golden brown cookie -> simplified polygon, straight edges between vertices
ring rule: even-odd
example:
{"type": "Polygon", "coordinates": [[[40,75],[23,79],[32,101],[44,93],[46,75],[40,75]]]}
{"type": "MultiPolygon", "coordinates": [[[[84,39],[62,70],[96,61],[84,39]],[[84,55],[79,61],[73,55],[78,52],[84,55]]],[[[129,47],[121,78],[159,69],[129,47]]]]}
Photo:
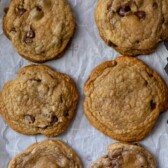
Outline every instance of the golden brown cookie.
{"type": "Polygon", "coordinates": [[[125,55],[136,56],[134,55],[147,54],[152,53],[155,49],[158,43],[162,41],[168,40],[168,1],[166,0],[99,0],[96,9],[95,14],[95,18],[100,35],[105,42],[111,47],[112,47],[122,54],[125,55]]]}
{"type": "Polygon", "coordinates": [[[93,163],[90,167],[91,168],[156,168],[156,163],[155,159],[151,153],[150,153],[145,149],[143,147],[125,143],[118,142],[120,143],[115,143],[108,146],[107,153],[105,154],[99,159],[93,163]]]}
{"type": "Polygon", "coordinates": [[[48,140],[38,143],[36,143],[30,146],[30,147],[20,154],[16,155],[10,162],[8,166],[8,168],[82,168],[82,164],[79,158],[75,152],[67,145],[61,141],[57,140],[48,140]]]}
{"type": "Polygon", "coordinates": [[[10,4],[9,9],[5,15],[3,21],[3,29],[6,36],[10,39],[20,55],[29,60],[35,62],[44,62],[55,58],[60,56],[60,52],[61,54],[67,46],[75,31],[75,20],[72,12],[69,5],[68,5],[66,0],[12,0],[10,4]]]}
{"type": "Polygon", "coordinates": [[[141,61],[132,57],[122,56],[113,61],[108,61],[103,63],[95,68],[91,74],[84,87],[85,98],[84,103],[84,111],[86,116],[92,125],[100,131],[105,134],[112,138],[123,141],[137,141],[143,139],[150,131],[153,127],[159,116],[160,112],[165,111],[168,107],[168,90],[167,86],[161,77],[153,70],[141,61]]]}
{"type": "Polygon", "coordinates": [[[74,83],[72,79],[68,75],[57,72],[53,70],[49,67],[44,65],[31,65],[23,68],[19,71],[15,80],[10,81],[5,84],[1,92],[0,101],[0,112],[2,116],[11,128],[20,133],[28,135],[37,134],[42,134],[48,136],[56,136],[64,132],[68,127],[76,112],[76,108],[78,100],[78,93],[74,83]]]}

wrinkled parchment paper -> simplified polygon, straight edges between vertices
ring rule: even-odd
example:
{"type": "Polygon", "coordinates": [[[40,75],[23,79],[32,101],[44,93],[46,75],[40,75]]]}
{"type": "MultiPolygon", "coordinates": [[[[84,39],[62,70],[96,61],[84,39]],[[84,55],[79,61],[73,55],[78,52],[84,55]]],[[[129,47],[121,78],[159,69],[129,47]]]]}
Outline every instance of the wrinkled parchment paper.
{"type": "MultiPolygon", "coordinates": [[[[89,166],[91,162],[98,158],[106,149],[109,144],[115,142],[96,130],[90,125],[83,113],[82,103],[84,98],[82,88],[91,71],[95,66],[104,61],[114,59],[119,55],[117,52],[107,46],[98,35],[98,31],[95,24],[94,17],[94,10],[97,0],[68,0],[75,13],[77,25],[77,30],[75,36],[72,41],[70,48],[66,51],[64,56],[60,59],[48,62],[46,64],[57,70],[68,74],[73,77],[77,84],[80,92],[80,101],[75,119],[66,133],[56,138],[50,138],[53,139],[60,139],[69,144],[80,156],[85,168],[89,166]]],[[[0,88],[1,90],[5,82],[14,78],[18,70],[22,67],[33,63],[21,58],[8,39],[3,35],[2,26],[3,8],[9,5],[9,0],[0,0],[0,88]]],[[[25,136],[18,133],[9,128],[2,118],[0,116],[0,168],[6,168],[9,161],[12,157],[25,149],[33,143],[47,139],[47,137],[39,135],[35,136],[25,136]]],[[[149,136],[144,139],[141,143],[150,151],[155,155],[158,162],[158,168],[168,168],[168,126],[167,122],[168,118],[168,112],[164,112],[160,117],[155,127],[152,131],[149,136]]],[[[161,43],[155,53],[149,56],[143,56],[139,57],[161,74],[168,84],[168,75],[165,73],[164,68],[167,63],[168,52],[164,44],[161,43]]]]}

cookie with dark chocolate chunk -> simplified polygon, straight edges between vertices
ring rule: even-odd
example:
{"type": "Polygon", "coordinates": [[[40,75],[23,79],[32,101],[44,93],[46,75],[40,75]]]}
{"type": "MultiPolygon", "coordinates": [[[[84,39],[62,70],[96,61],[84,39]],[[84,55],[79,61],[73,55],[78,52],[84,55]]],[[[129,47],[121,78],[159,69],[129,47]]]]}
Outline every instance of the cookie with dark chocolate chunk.
{"type": "Polygon", "coordinates": [[[19,71],[16,79],[6,83],[3,88],[0,95],[0,113],[10,127],[18,132],[28,135],[37,134],[42,134],[48,136],[56,136],[64,132],[68,127],[75,114],[77,104],[78,100],[78,93],[74,83],[72,79],[68,75],[57,72],[53,70],[47,66],[43,65],[32,65],[23,68],[19,71]]]}
{"type": "Polygon", "coordinates": [[[120,167],[129,168],[156,168],[156,161],[153,155],[143,147],[131,144],[123,143],[120,142],[109,145],[109,146],[106,153],[91,165],[90,168],[122,168],[120,167]]]}
{"type": "Polygon", "coordinates": [[[5,10],[5,13],[3,21],[3,29],[6,36],[10,39],[20,55],[29,60],[35,62],[43,62],[59,57],[62,52],[64,51],[73,35],[75,31],[75,20],[71,9],[66,0],[12,0],[8,10],[5,10]]]}
{"type": "Polygon", "coordinates": [[[166,0],[108,0],[99,0],[96,9],[95,14],[95,18],[99,33],[103,40],[111,47],[112,47],[122,54],[125,55],[134,56],[144,54],[149,54],[153,52],[157,46],[159,42],[168,40],[168,11],[167,13],[168,5],[168,1],[166,0]],[[114,45],[109,45],[109,41],[112,44],[116,44],[114,45]]]}
{"type": "Polygon", "coordinates": [[[87,81],[84,86],[85,99],[84,102],[84,111],[86,116],[92,125],[100,131],[106,135],[112,138],[123,141],[138,141],[144,138],[151,130],[154,126],[161,112],[162,112],[168,109],[168,88],[166,84],[159,74],[152,69],[141,61],[133,57],[122,56],[114,60],[105,62],[95,68],[87,81]]]}

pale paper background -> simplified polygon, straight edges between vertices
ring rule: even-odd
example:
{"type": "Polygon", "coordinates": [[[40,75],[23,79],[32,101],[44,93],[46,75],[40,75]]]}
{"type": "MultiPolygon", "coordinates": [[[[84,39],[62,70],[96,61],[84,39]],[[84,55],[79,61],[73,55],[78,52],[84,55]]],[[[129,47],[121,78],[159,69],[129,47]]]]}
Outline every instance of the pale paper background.
{"type": "MultiPolygon", "coordinates": [[[[77,31],[70,47],[62,58],[45,63],[56,70],[67,73],[73,77],[77,84],[80,91],[80,101],[75,119],[66,133],[58,137],[57,138],[62,140],[69,144],[80,156],[83,162],[85,168],[87,168],[91,162],[100,156],[105,151],[108,144],[109,144],[115,141],[105,136],[93,128],[89,123],[83,114],[82,102],[84,97],[82,89],[85,82],[93,68],[100,63],[106,60],[110,60],[116,58],[119,54],[115,51],[107,46],[105,44],[101,39],[98,34],[94,19],[94,10],[97,0],[69,0],[70,3],[75,13],[77,24],[77,31]]],[[[8,39],[4,35],[2,31],[2,24],[3,8],[9,4],[9,0],[0,0],[0,89],[2,89],[4,83],[11,79],[14,79],[17,72],[20,68],[26,65],[32,64],[32,63],[20,57],[8,39]]],[[[17,133],[8,127],[0,116],[0,168],[7,168],[7,164],[11,157],[27,148],[32,143],[46,139],[48,137],[40,136],[25,136],[17,133]]],[[[156,156],[158,162],[159,168],[168,168],[168,126],[167,122],[168,118],[168,113],[164,112],[160,117],[155,127],[149,136],[144,139],[141,143],[156,156]]],[[[164,68],[167,62],[168,52],[162,42],[159,46],[156,52],[149,56],[143,56],[139,57],[152,67],[156,69],[165,79],[168,84],[168,77],[164,70],[164,68]]]]}

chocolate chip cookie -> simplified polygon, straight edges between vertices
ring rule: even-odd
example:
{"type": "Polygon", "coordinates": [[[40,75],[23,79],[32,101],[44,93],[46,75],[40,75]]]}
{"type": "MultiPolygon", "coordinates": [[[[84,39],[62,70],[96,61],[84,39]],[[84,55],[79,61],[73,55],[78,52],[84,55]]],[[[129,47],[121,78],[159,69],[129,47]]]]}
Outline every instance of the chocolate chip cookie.
{"type": "Polygon", "coordinates": [[[75,20],[71,9],[66,0],[12,0],[10,4],[9,8],[4,17],[3,22],[3,29],[6,36],[10,39],[20,55],[29,60],[35,62],[44,62],[55,58],[60,56],[60,52],[61,54],[67,46],[75,31],[75,20]]]}
{"type": "Polygon", "coordinates": [[[125,55],[136,56],[134,55],[147,54],[152,53],[155,49],[158,43],[162,41],[168,40],[168,11],[167,13],[168,5],[168,0],[99,0],[97,6],[95,13],[95,18],[100,35],[105,42],[111,47],[112,47],[122,54],[125,55]]]}
{"type": "Polygon", "coordinates": [[[85,98],[84,103],[84,111],[86,116],[92,125],[100,131],[105,134],[112,138],[123,141],[137,141],[143,139],[150,131],[153,127],[158,118],[160,113],[164,111],[168,108],[168,87],[160,76],[153,70],[141,61],[133,57],[126,56],[122,56],[113,61],[108,61],[103,63],[95,68],[91,74],[84,87],[85,98]]]}
{"type": "Polygon", "coordinates": [[[74,83],[72,79],[68,75],[57,72],[53,70],[47,66],[43,65],[31,65],[21,69],[18,73],[17,78],[14,80],[7,82],[4,86],[0,96],[0,113],[10,127],[16,131],[23,134],[29,135],[38,134],[42,134],[48,136],[56,136],[64,132],[68,127],[75,114],[77,104],[78,100],[78,93],[74,83]]]}
{"type": "Polygon", "coordinates": [[[20,154],[16,155],[10,162],[8,166],[8,168],[82,168],[82,165],[80,160],[76,153],[67,145],[61,141],[55,140],[48,140],[38,143],[36,143],[30,146],[30,147],[20,154]]]}
{"type": "Polygon", "coordinates": [[[156,163],[155,159],[152,154],[147,151],[147,150],[140,146],[130,144],[122,143],[115,143],[108,146],[107,153],[100,158],[91,165],[90,168],[156,168],[156,163]]]}

